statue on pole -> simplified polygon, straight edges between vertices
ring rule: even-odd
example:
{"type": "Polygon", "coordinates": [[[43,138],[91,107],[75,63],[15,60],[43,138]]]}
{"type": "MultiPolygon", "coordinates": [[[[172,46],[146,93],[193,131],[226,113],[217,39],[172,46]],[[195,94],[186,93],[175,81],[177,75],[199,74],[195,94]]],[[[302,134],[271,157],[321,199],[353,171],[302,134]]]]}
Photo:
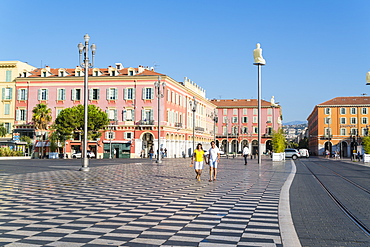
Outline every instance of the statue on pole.
{"type": "Polygon", "coordinates": [[[256,45],[256,50],[255,48],[253,52],[254,58],[254,63],[256,64],[265,65],[265,59],[263,59],[262,54],[262,48],[261,50],[260,45],[258,42],[256,45]]]}

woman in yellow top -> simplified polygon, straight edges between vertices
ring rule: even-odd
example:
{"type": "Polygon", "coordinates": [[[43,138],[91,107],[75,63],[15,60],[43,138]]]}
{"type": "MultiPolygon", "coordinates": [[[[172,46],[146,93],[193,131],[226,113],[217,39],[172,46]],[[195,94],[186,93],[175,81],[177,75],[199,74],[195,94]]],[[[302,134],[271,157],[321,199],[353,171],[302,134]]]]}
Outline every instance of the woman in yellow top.
{"type": "Polygon", "coordinates": [[[199,143],[197,146],[196,150],[194,150],[194,154],[193,154],[191,163],[194,164],[194,168],[196,173],[196,178],[199,182],[202,171],[203,167],[203,163],[205,162],[207,163],[206,159],[205,152],[202,148],[202,144],[199,143]],[[195,165],[194,163],[195,160],[195,165]]]}

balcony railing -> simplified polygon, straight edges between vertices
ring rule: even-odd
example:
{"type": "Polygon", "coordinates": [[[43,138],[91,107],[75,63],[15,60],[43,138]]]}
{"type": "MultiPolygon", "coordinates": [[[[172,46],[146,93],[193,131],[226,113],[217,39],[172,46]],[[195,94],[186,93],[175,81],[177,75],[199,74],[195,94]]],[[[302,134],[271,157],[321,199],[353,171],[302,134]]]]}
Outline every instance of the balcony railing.
{"type": "Polygon", "coordinates": [[[204,128],[202,127],[195,127],[195,131],[199,131],[204,132],[204,128]]]}
{"type": "Polygon", "coordinates": [[[137,122],[137,125],[154,125],[154,120],[141,120],[137,122]]]}
{"type": "Polygon", "coordinates": [[[175,127],[182,128],[183,124],[182,126],[182,123],[175,123],[175,127]]]}

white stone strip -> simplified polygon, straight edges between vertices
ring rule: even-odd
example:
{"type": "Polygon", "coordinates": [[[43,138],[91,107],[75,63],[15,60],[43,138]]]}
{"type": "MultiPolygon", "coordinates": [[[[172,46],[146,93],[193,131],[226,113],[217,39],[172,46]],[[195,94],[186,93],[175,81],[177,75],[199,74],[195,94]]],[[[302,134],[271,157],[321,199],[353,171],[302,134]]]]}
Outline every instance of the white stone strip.
{"type": "Polygon", "coordinates": [[[292,167],[291,172],[288,177],[281,189],[279,204],[279,218],[280,230],[283,246],[290,247],[301,247],[301,245],[294,226],[291,215],[290,209],[289,194],[289,190],[293,180],[296,172],[296,168],[295,164],[293,160],[291,160],[292,167]]]}

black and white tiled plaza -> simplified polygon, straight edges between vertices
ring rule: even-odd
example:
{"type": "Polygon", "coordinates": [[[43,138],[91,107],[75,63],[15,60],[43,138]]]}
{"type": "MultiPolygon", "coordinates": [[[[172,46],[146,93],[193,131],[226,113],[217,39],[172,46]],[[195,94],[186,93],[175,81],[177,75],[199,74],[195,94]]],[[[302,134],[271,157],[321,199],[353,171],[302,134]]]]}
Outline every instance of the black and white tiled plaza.
{"type": "Polygon", "coordinates": [[[259,166],[256,160],[252,160],[245,167],[241,158],[221,160],[217,181],[209,182],[208,170],[204,170],[201,182],[197,181],[189,160],[172,159],[166,160],[160,165],[144,159],[142,163],[121,164],[93,167],[87,172],[78,171],[78,166],[59,167],[53,171],[19,174],[0,174],[0,246],[14,247],[61,246],[71,247],[86,246],[198,246],[283,246],[282,242],[278,208],[281,189],[292,169],[292,162],[275,163],[265,160],[259,166]]]}

